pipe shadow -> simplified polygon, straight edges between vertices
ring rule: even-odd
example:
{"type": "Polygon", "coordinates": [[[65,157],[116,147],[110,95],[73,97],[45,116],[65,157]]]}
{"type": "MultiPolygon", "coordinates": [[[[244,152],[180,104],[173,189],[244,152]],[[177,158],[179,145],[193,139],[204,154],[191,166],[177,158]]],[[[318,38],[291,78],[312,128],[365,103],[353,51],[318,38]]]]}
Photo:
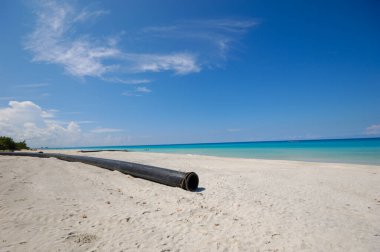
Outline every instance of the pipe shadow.
{"type": "Polygon", "coordinates": [[[199,187],[194,191],[197,192],[201,192],[205,190],[205,188],[203,187],[199,187]]]}

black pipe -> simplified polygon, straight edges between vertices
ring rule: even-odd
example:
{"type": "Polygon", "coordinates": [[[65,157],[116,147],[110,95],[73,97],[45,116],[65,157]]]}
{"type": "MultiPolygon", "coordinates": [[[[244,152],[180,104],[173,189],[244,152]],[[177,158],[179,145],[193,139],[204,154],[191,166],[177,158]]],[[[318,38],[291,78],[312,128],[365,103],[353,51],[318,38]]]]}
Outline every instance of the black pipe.
{"type": "Polygon", "coordinates": [[[111,170],[116,170],[129,175],[140,178],[175,187],[180,187],[185,190],[194,191],[198,188],[199,179],[196,173],[192,172],[183,172],[162,168],[146,165],[123,161],[92,157],[49,153],[17,152],[0,152],[0,155],[17,156],[26,156],[44,158],[48,158],[52,157],[71,162],[79,162],[111,170]]]}

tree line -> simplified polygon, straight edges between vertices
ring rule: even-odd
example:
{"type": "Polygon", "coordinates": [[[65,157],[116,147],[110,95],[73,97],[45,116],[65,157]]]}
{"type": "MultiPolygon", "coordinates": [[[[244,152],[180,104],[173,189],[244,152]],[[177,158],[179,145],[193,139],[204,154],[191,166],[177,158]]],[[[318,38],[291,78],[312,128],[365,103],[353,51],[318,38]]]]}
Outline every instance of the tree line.
{"type": "Polygon", "coordinates": [[[0,150],[6,150],[13,151],[17,150],[30,149],[27,145],[25,141],[25,140],[20,142],[16,142],[10,137],[4,136],[0,136],[0,150]]]}

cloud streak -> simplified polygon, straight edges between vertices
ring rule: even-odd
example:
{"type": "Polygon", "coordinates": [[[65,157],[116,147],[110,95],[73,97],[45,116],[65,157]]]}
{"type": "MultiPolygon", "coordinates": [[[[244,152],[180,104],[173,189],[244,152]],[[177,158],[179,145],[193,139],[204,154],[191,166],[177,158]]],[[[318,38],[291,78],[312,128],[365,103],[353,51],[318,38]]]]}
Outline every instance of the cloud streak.
{"type": "Polygon", "coordinates": [[[92,11],[86,10],[79,11],[71,5],[52,0],[41,1],[37,13],[37,21],[34,31],[26,38],[25,49],[33,53],[33,61],[60,65],[64,67],[65,71],[69,74],[78,77],[101,77],[114,72],[127,72],[131,73],[150,72],[173,71],[178,74],[186,74],[200,71],[200,67],[197,63],[195,57],[189,53],[149,54],[124,53],[118,46],[118,40],[113,38],[102,39],[98,39],[87,34],[81,34],[77,32],[80,24],[103,15],[107,15],[109,11],[99,10],[92,11]]]}
{"type": "Polygon", "coordinates": [[[89,12],[88,10],[84,11],[77,11],[74,7],[67,4],[60,4],[55,1],[41,1],[39,9],[37,13],[37,21],[35,29],[28,37],[26,43],[25,48],[33,53],[33,60],[36,61],[62,65],[67,73],[79,77],[84,77],[88,76],[97,77],[101,76],[118,68],[118,65],[113,65],[105,64],[104,60],[121,57],[121,51],[114,45],[106,41],[102,41],[86,36],[74,36],[74,26],[81,22],[90,18],[99,16],[102,11],[89,12]]]}
{"type": "Polygon", "coordinates": [[[380,135],[380,124],[376,124],[378,125],[372,125],[366,128],[365,133],[368,135],[380,135]]]}
{"type": "Polygon", "coordinates": [[[165,55],[149,54],[130,54],[126,55],[126,58],[133,63],[131,70],[135,72],[158,72],[172,70],[176,73],[182,75],[191,73],[195,73],[201,71],[201,66],[197,63],[197,59],[194,55],[187,53],[176,53],[174,54],[165,55]]]}
{"type": "MultiPolygon", "coordinates": [[[[40,0],[36,13],[36,23],[34,29],[25,40],[25,49],[31,52],[33,56],[33,61],[59,65],[63,67],[67,73],[73,76],[82,78],[89,77],[97,77],[107,81],[131,84],[147,83],[147,79],[137,80],[124,80],[114,77],[115,73],[129,74],[170,71],[178,75],[183,75],[200,72],[206,66],[221,59],[226,60],[231,48],[253,27],[257,25],[256,21],[248,19],[227,19],[193,20],[178,22],[170,26],[154,26],[145,28],[142,32],[135,34],[136,38],[142,36],[143,41],[139,40],[139,43],[147,43],[146,48],[153,48],[154,52],[144,53],[136,53],[130,48],[121,50],[119,38],[103,35],[101,39],[90,34],[81,33],[81,25],[111,13],[106,10],[91,10],[87,8],[81,9],[69,4],[54,0],[40,0]],[[175,45],[174,49],[164,52],[161,46],[154,46],[161,38],[165,45],[175,45]]],[[[133,42],[133,34],[129,34],[133,42]]]]}
{"type": "Polygon", "coordinates": [[[153,92],[151,90],[146,87],[140,87],[136,88],[137,93],[138,92],[147,93],[153,92]]]}
{"type": "Polygon", "coordinates": [[[146,84],[152,82],[152,80],[146,79],[122,79],[117,77],[114,77],[110,78],[103,78],[103,80],[110,82],[125,84],[132,85],[146,84]]]}
{"type": "Polygon", "coordinates": [[[242,37],[245,34],[251,29],[259,24],[257,21],[250,19],[206,19],[204,20],[191,20],[180,22],[174,25],[166,26],[158,26],[148,27],[144,29],[144,33],[148,36],[152,36],[167,39],[174,39],[183,41],[188,48],[191,47],[191,43],[195,44],[197,47],[201,46],[206,47],[217,53],[219,57],[226,59],[227,56],[233,45],[237,43],[242,37]],[[188,42],[191,42],[189,46],[188,42]]]}
{"type": "Polygon", "coordinates": [[[36,83],[34,84],[28,84],[22,85],[18,85],[15,87],[24,88],[37,88],[46,87],[50,85],[51,84],[45,83],[36,83]]]}
{"type": "Polygon", "coordinates": [[[90,131],[93,133],[107,133],[120,132],[124,131],[122,129],[112,128],[97,128],[90,131]]]}

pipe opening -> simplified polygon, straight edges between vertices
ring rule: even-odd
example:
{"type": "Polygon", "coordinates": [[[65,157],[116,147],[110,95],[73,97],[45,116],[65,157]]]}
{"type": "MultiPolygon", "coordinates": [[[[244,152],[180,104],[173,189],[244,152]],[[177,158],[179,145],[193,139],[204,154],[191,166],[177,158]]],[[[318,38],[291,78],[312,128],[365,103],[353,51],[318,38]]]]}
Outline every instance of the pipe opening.
{"type": "Polygon", "coordinates": [[[185,184],[183,189],[190,191],[194,191],[198,188],[199,180],[197,173],[191,172],[187,174],[185,178],[185,184]]]}

